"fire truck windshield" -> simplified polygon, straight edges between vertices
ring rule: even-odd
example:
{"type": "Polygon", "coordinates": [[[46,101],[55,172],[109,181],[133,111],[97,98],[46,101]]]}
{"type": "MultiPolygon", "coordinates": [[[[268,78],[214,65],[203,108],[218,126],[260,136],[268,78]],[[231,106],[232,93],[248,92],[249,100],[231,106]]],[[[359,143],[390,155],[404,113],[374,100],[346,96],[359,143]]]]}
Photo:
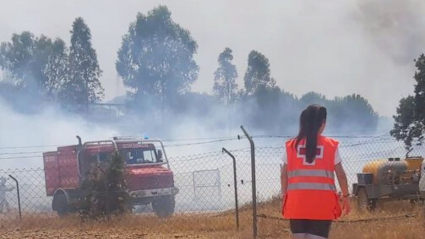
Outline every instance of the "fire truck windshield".
{"type": "Polygon", "coordinates": [[[162,159],[160,157],[158,160],[158,156],[154,148],[132,148],[130,149],[125,149],[121,150],[121,154],[122,154],[125,160],[125,161],[128,165],[137,164],[159,163],[162,163],[162,159]]]}

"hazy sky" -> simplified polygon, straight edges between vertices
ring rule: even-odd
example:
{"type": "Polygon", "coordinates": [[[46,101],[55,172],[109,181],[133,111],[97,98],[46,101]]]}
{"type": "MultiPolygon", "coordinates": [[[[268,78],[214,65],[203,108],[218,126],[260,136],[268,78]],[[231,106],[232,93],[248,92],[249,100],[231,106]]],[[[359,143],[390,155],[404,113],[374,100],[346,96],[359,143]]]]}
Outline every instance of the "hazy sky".
{"type": "Polygon", "coordinates": [[[37,35],[44,34],[52,38],[59,37],[65,40],[69,46],[71,25],[75,17],[83,17],[90,28],[92,33],[93,45],[97,52],[100,65],[103,71],[102,82],[106,90],[106,101],[125,91],[122,84],[118,83],[115,68],[115,63],[123,34],[127,31],[130,22],[134,21],[138,12],[146,13],[159,4],[167,5],[172,13],[172,18],[183,27],[189,30],[199,45],[198,52],[195,58],[200,68],[199,80],[193,85],[193,91],[210,92],[212,88],[214,71],[217,67],[217,57],[226,46],[234,50],[234,59],[239,75],[238,82],[241,87],[249,52],[254,49],[269,57],[272,75],[283,89],[299,96],[310,91],[314,91],[324,94],[329,98],[355,93],[363,95],[380,114],[388,116],[394,113],[400,98],[413,93],[414,58],[424,52],[425,38],[425,2],[421,0],[362,0],[351,0],[327,2],[310,0],[276,1],[232,0],[196,1],[178,0],[170,1],[124,0],[118,1],[104,0],[52,1],[44,0],[30,1],[12,0],[8,1],[0,0],[0,41],[9,41],[12,34],[27,30],[37,35]]]}

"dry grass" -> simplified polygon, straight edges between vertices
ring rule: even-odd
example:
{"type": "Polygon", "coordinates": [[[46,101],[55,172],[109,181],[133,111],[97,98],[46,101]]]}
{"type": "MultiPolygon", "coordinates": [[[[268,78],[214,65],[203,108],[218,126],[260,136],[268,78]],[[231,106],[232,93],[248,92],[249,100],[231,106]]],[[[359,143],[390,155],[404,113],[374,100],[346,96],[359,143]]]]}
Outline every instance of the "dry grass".
{"type": "MultiPolygon", "coordinates": [[[[161,220],[152,215],[128,215],[118,218],[113,218],[109,221],[102,221],[83,223],[76,217],[71,217],[64,219],[59,219],[54,214],[48,215],[42,214],[23,215],[23,220],[21,224],[16,218],[0,218],[0,238],[132,238],[231,238],[239,239],[252,238],[252,212],[249,206],[242,206],[240,213],[240,230],[236,231],[234,213],[230,211],[217,215],[207,214],[198,215],[178,214],[169,219],[161,220]]],[[[394,219],[351,223],[333,223],[330,238],[354,238],[358,239],[367,238],[425,238],[424,222],[420,208],[411,207],[409,203],[403,202],[393,202],[386,205],[380,205],[379,209],[372,214],[360,214],[354,209],[352,214],[343,218],[345,220],[356,220],[360,219],[386,217],[394,215],[403,215],[407,213],[418,215],[412,218],[394,219]]],[[[258,238],[289,238],[288,222],[274,219],[258,218],[258,238]]],[[[280,200],[272,200],[271,202],[260,204],[258,208],[258,214],[264,214],[269,216],[280,217],[280,200]]]]}

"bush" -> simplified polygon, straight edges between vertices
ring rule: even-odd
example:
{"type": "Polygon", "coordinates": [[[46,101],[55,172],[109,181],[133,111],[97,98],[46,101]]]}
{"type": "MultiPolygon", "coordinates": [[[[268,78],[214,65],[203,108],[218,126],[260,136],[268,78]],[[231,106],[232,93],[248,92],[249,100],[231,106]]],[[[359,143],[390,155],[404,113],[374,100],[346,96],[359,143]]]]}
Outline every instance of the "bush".
{"type": "Polygon", "coordinates": [[[127,184],[125,180],[126,172],[124,162],[122,156],[116,151],[106,162],[102,162],[99,166],[94,168],[90,171],[89,175],[83,182],[81,189],[84,196],[78,207],[81,216],[84,218],[96,219],[101,218],[108,217],[112,214],[120,214],[131,210],[131,205],[129,202],[129,197],[127,188],[127,184]]]}

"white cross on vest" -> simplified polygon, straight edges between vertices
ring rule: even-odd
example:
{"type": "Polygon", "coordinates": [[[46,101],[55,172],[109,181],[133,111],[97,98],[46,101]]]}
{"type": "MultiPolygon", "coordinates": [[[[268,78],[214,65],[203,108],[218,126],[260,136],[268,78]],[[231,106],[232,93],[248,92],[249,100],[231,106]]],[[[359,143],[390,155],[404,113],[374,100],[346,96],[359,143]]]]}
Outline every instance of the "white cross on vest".
{"type": "MultiPolygon", "coordinates": [[[[302,158],[303,160],[303,165],[315,165],[315,161],[314,159],[312,163],[308,163],[306,160],[306,146],[304,145],[298,145],[297,150],[297,158],[302,158]]],[[[316,155],[315,159],[323,159],[324,147],[323,145],[317,145],[316,155]]]]}

